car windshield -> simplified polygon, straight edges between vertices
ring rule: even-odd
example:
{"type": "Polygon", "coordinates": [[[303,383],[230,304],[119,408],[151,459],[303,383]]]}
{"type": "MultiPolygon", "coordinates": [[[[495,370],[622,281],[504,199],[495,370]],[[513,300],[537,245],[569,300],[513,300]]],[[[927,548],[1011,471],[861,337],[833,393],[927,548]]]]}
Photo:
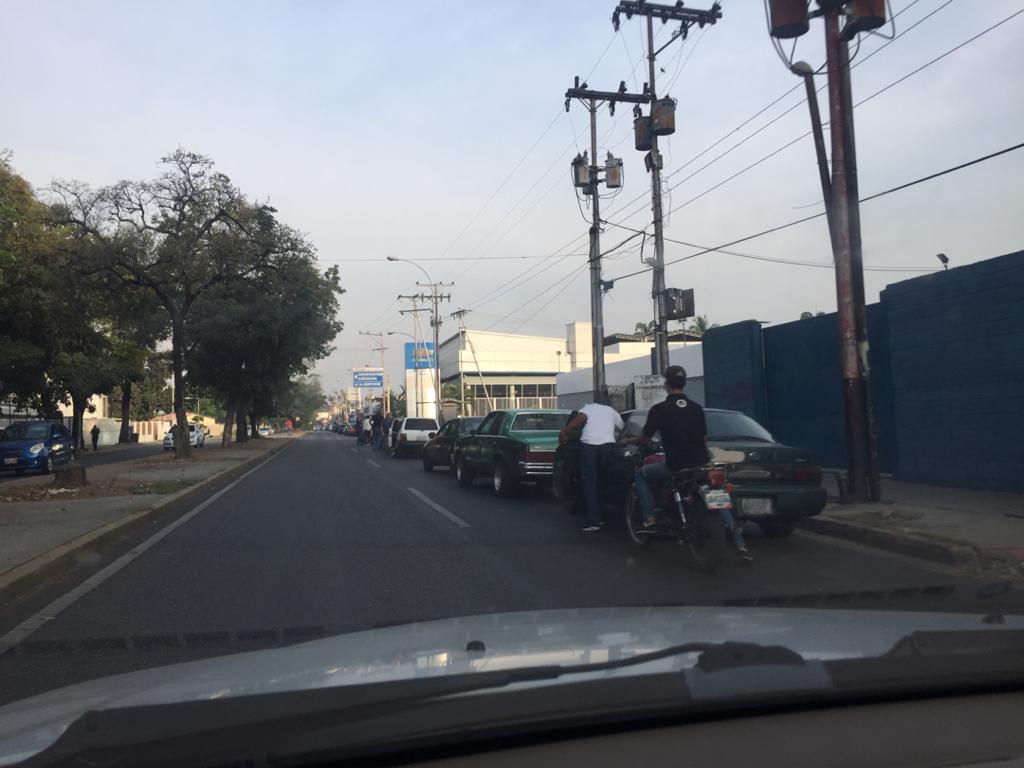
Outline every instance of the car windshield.
{"type": "Polygon", "coordinates": [[[49,437],[50,431],[50,424],[43,422],[29,422],[27,423],[15,423],[5,428],[0,434],[0,440],[7,441],[14,441],[32,439],[45,439],[49,437]]]}
{"type": "Polygon", "coordinates": [[[510,426],[510,432],[558,431],[562,429],[568,418],[568,412],[552,412],[550,413],[520,413],[515,415],[510,426]]]}
{"type": "MultiPolygon", "coordinates": [[[[148,761],[109,742],[151,739],[164,762],[240,765],[302,762],[292,754],[233,755],[236,743],[328,749],[341,732],[380,743],[335,754],[403,762],[385,729],[408,727],[439,756],[449,732],[505,744],[500,701],[517,700],[517,737],[622,729],[632,713],[702,720],[789,708],[796,691],[840,707],[843,689],[816,665],[899,649],[877,691],[851,671],[841,682],[873,701],[942,690],[951,642],[921,642],[914,632],[981,630],[990,641],[1024,624],[1024,366],[1024,0],[557,0],[553,2],[8,0],[0,3],[0,639],[0,767],[60,738],[98,749],[36,756],[38,764],[121,765],[148,761]],[[190,724],[215,754],[182,756],[166,731],[190,724]],[[484,676],[502,688],[438,692],[461,675],[484,676]],[[278,733],[272,720],[285,711],[306,735],[278,733]],[[680,644],[692,649],[638,665],[630,660],[680,644]],[[525,685],[506,671],[546,667],[525,685]],[[286,694],[278,709],[257,711],[273,694],[286,694]],[[554,669],[588,663],[585,676],[554,669]]],[[[889,741],[831,739],[836,763],[889,741]]],[[[1016,684],[994,652],[984,657],[999,684],[1016,684]]],[[[805,744],[797,724],[788,717],[778,743],[805,744]]]]}
{"type": "Polygon", "coordinates": [[[772,435],[751,418],[741,413],[724,411],[705,410],[708,438],[710,440],[740,440],[749,439],[766,442],[774,442],[772,435]]]}

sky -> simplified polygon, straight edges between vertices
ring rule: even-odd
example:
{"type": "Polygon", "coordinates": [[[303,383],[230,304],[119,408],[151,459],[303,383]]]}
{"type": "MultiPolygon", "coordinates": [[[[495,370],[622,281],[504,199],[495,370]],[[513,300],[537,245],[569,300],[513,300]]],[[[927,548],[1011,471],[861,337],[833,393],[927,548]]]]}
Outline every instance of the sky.
{"type": "MultiPolygon", "coordinates": [[[[443,310],[442,339],[458,328],[447,313],[465,307],[470,328],[564,337],[566,322],[590,319],[586,258],[589,211],[571,187],[570,161],[589,144],[587,112],[577,102],[565,113],[564,92],[578,74],[594,89],[641,88],[646,79],[642,22],[635,17],[613,32],[610,0],[459,2],[69,2],[0,0],[0,147],[12,151],[14,167],[42,192],[54,178],[83,180],[95,186],[158,174],[158,159],[179,146],[208,155],[250,198],[272,202],[284,221],[309,235],[324,266],[338,264],[344,286],[335,351],[315,366],[329,392],[348,384],[351,368],[380,363],[375,339],[358,331],[385,333],[385,363],[393,379],[402,369],[401,347],[414,325],[396,296],[416,292],[421,269],[385,257],[414,260],[436,281],[455,282],[443,310]]],[[[677,98],[676,133],[663,142],[667,238],[701,247],[721,245],[823,210],[814,151],[801,82],[786,70],[767,34],[762,0],[724,0],[720,22],[669,44],[658,57],[657,93],[677,98]]],[[[892,0],[896,41],[863,35],[851,75],[857,102],[924,66],[855,110],[860,191],[866,196],[1017,144],[1024,118],[1024,12],[930,65],[930,61],[1024,8],[1023,0],[892,0]]],[[[861,211],[868,301],[888,284],[936,269],[941,251],[954,267],[1022,249],[1024,149],[865,204],[861,211]]],[[[834,271],[712,252],[667,267],[668,286],[694,289],[697,311],[720,325],[751,318],[773,323],[792,322],[804,311],[835,311],[834,271]]],[[[602,199],[603,252],[650,224],[650,179],[633,144],[630,110],[621,104],[612,118],[604,108],[598,113],[599,158],[610,151],[624,160],[624,187],[602,199]]],[[[829,265],[831,258],[825,221],[819,218],[729,248],[750,256],[829,265]]],[[[619,279],[604,300],[606,332],[627,332],[652,317],[650,273],[619,279]]],[[[640,238],[634,238],[605,259],[606,280],[641,270],[640,238]]],[[[823,64],[822,24],[812,20],[810,33],[797,40],[794,59],[823,64]]],[[[695,253],[695,247],[667,242],[667,262],[695,253]]],[[[656,24],[658,44],[669,42],[673,28],[656,24]]]]}

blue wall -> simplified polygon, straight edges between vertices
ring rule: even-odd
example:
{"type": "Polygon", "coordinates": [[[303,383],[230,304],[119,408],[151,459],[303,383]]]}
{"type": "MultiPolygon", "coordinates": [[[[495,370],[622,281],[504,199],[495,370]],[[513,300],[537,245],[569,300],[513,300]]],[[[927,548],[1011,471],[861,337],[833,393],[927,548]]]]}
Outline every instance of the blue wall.
{"type": "MultiPolygon", "coordinates": [[[[1024,492],[1024,252],[1020,252],[890,285],[882,292],[879,303],[868,307],[872,391],[880,469],[904,481],[1024,492]]],[[[842,468],[846,463],[842,394],[838,360],[838,327],[835,313],[762,329],[751,320],[709,331],[704,338],[705,387],[709,406],[741,410],[761,422],[781,441],[811,449],[822,465],[842,468]]]]}

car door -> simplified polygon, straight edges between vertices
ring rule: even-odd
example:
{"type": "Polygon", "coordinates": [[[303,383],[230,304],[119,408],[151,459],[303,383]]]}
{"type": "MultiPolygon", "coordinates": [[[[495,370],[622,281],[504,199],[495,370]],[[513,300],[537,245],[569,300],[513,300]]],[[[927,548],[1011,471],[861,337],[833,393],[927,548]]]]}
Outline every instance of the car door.
{"type": "Polygon", "coordinates": [[[460,432],[461,420],[452,420],[445,424],[434,443],[436,447],[432,459],[437,463],[450,464],[455,439],[459,436],[460,432]]]}
{"type": "Polygon", "coordinates": [[[461,437],[458,441],[459,452],[464,458],[466,464],[475,470],[480,466],[481,444],[484,433],[490,429],[500,412],[493,412],[488,414],[474,432],[461,437]]]}
{"type": "Polygon", "coordinates": [[[501,431],[508,418],[508,414],[502,411],[498,411],[491,414],[494,418],[482,425],[478,431],[478,455],[476,467],[479,472],[486,474],[493,473],[495,458],[500,451],[501,431]]]}

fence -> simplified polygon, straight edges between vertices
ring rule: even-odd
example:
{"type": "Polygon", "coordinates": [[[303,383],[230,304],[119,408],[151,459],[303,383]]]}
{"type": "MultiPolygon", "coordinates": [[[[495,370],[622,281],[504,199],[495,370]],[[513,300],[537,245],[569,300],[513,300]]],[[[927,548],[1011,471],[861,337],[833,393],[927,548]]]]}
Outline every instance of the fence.
{"type": "MultiPolygon", "coordinates": [[[[557,397],[551,397],[508,397],[490,398],[493,405],[493,410],[522,409],[558,409],[557,397]]],[[[486,398],[475,398],[469,409],[474,416],[484,416],[492,410],[486,398]]]]}

